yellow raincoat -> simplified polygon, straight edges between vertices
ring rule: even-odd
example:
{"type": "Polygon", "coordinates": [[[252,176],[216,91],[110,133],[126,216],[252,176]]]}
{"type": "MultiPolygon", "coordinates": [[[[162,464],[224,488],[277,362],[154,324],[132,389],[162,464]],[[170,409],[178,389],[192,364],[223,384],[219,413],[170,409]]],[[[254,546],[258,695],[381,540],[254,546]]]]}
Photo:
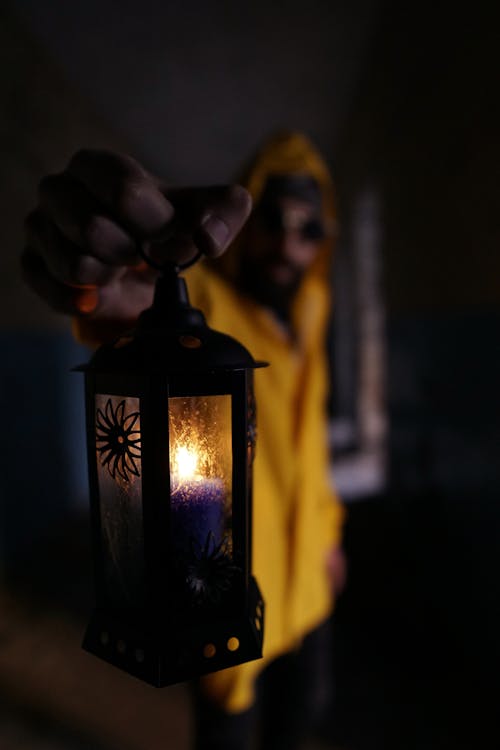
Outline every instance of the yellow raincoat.
{"type": "MultiPolygon", "coordinates": [[[[304,635],[323,621],[332,610],[332,591],[326,572],[327,552],[339,542],[343,514],[342,509],[328,481],[328,449],[326,427],[327,372],[325,358],[325,336],[330,294],[328,283],[331,240],[326,242],[294,301],[292,316],[297,339],[292,343],[271,312],[249,298],[243,298],[230,283],[234,258],[238,251],[237,243],[223,258],[212,263],[210,269],[201,265],[194,266],[186,275],[192,303],[204,310],[210,326],[229,334],[241,341],[256,359],[268,361],[271,367],[255,372],[258,435],[254,474],[253,567],[266,603],[264,659],[208,675],[202,680],[207,693],[228,711],[239,711],[249,707],[253,697],[253,684],[259,673],[270,660],[299,645],[304,635]]],[[[322,189],[324,219],[331,226],[334,220],[332,187],[327,168],[307,139],[298,134],[281,134],[270,140],[251,163],[240,181],[250,192],[256,205],[268,177],[273,174],[305,173],[314,176],[322,189]]]]}
{"type": "MultiPolygon", "coordinates": [[[[331,243],[327,242],[306,277],[294,301],[292,316],[296,337],[293,344],[271,312],[253,300],[238,293],[231,282],[233,260],[238,250],[237,242],[220,260],[195,265],[185,273],[192,304],[203,310],[210,326],[240,340],[257,360],[269,361],[270,367],[255,372],[258,438],[254,468],[253,569],[266,603],[264,658],[202,677],[202,687],[215,702],[228,712],[238,712],[251,706],[255,678],[270,660],[299,645],[304,635],[326,619],[332,608],[332,592],[326,569],[326,558],[329,550],[340,541],[343,511],[328,481],[328,454],[325,404],[327,393],[325,350],[325,330],[329,306],[328,269],[331,243]]],[[[331,225],[334,219],[332,188],[327,168],[306,138],[298,134],[282,134],[272,139],[257,155],[240,182],[249,190],[256,204],[269,174],[305,173],[315,177],[322,189],[324,218],[331,225]]],[[[83,323],[78,326],[80,339],[89,339],[83,323]]]]}

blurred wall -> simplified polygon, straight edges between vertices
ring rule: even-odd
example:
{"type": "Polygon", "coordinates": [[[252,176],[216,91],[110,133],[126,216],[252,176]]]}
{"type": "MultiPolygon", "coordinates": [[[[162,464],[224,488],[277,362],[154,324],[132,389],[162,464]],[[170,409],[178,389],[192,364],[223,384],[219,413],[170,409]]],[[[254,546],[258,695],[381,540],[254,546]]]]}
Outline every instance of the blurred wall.
{"type": "Polygon", "coordinates": [[[28,290],[21,280],[19,258],[23,245],[23,220],[28,211],[35,207],[37,183],[44,174],[62,169],[71,154],[83,143],[123,149],[124,139],[115,135],[112,128],[96,115],[94,109],[66,78],[48,52],[41,47],[5,7],[0,7],[0,45],[2,60],[0,79],[2,106],[0,110],[0,195],[2,208],[0,270],[0,407],[5,428],[0,435],[2,482],[0,490],[0,568],[14,567],[28,555],[35,540],[59,525],[68,513],[73,512],[87,502],[81,376],[70,373],[70,369],[88,356],[71,337],[68,320],[52,312],[28,290]]]}
{"type": "Polygon", "coordinates": [[[92,100],[98,110],[128,139],[135,154],[175,183],[225,181],[262,138],[275,128],[292,127],[307,130],[331,160],[335,152],[335,139],[350,104],[363,64],[378,0],[352,0],[343,2],[286,0],[279,2],[225,0],[172,2],[161,0],[93,0],[70,4],[62,0],[43,5],[36,0],[11,0],[11,6],[60,64],[69,78],[92,100]]]}
{"type": "Polygon", "coordinates": [[[499,403],[497,388],[500,363],[497,330],[500,307],[500,232],[496,184],[500,153],[498,107],[495,108],[496,32],[479,9],[451,13],[448,3],[423,3],[411,10],[389,2],[381,13],[365,78],[339,144],[339,172],[347,227],[352,226],[352,205],[368,183],[378,191],[382,214],[384,283],[388,318],[389,371],[388,400],[392,429],[392,470],[395,484],[408,491],[444,489],[451,492],[500,488],[500,463],[495,459],[499,403]]]}
{"type": "MultiPolygon", "coordinates": [[[[500,626],[500,588],[498,584],[500,520],[500,392],[500,229],[497,185],[500,161],[499,112],[497,99],[498,13],[488,12],[482,3],[462,8],[446,2],[423,2],[410,6],[394,2],[386,3],[379,17],[371,54],[356,101],[338,144],[338,174],[343,186],[342,207],[348,229],[353,226],[352,205],[368,183],[377,190],[382,213],[384,281],[387,310],[387,403],[390,438],[391,511],[400,519],[396,527],[404,553],[390,562],[406,570],[403,589],[414,610],[410,620],[418,624],[419,643],[409,642],[407,649],[419,653],[422,685],[435,680],[448,657],[447,689],[468,714],[471,724],[491,726],[493,714],[486,721],[485,707],[500,696],[498,630],[500,626]],[[475,713],[481,704],[482,720],[475,713]]],[[[386,540],[390,550],[396,540],[386,540]]]]}

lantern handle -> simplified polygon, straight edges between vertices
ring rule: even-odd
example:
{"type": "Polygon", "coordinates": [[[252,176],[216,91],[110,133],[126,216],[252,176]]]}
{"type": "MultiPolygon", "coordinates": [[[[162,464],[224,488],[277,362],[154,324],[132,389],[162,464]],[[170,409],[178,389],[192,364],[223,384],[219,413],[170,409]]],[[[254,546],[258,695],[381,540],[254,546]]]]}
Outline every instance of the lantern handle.
{"type": "Polygon", "coordinates": [[[166,261],[162,263],[159,263],[153,260],[146,252],[143,242],[138,242],[137,247],[138,253],[143,260],[152,268],[164,273],[168,271],[173,272],[177,274],[195,264],[202,256],[202,252],[198,250],[195,256],[190,260],[184,263],[175,263],[171,261],[166,261]]]}

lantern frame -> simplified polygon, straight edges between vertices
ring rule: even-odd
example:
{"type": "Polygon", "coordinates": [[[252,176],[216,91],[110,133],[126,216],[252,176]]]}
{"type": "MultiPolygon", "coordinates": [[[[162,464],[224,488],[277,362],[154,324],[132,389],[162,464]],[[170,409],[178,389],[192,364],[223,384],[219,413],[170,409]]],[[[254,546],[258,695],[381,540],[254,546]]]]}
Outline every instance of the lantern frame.
{"type": "Polygon", "coordinates": [[[158,282],[153,307],[142,314],[136,329],[98,350],[89,364],[77,369],[85,373],[87,437],[96,605],[84,638],[83,647],[91,653],[157,687],[168,685],[261,657],[264,632],[264,601],[252,573],[252,467],[255,438],[253,386],[253,370],[266,364],[255,361],[244,347],[233,339],[208,328],[201,313],[190,306],[183,279],[166,273],[158,282]],[[171,536],[169,399],[188,397],[231,396],[231,520],[233,575],[229,589],[223,593],[219,602],[192,602],[180,584],[171,536]],[[96,442],[97,395],[110,398],[138,399],[140,424],[140,476],[144,578],[142,600],[129,607],[112,606],[106,584],[106,548],[103,537],[102,503],[96,442]]]}

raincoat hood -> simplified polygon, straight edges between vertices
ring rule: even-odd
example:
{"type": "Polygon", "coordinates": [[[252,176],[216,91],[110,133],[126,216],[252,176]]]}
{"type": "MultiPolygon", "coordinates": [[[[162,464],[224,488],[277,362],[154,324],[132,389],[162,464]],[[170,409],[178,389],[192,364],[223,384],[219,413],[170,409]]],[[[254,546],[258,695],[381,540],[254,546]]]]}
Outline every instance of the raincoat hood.
{"type": "MultiPolygon", "coordinates": [[[[336,208],[333,185],[329,170],[325,162],[307,137],[298,132],[282,131],[271,136],[258,150],[237,176],[237,181],[248,190],[252,198],[254,208],[258,205],[269,178],[274,176],[297,175],[312,177],[318,185],[321,193],[321,212],[326,231],[326,238],[322,242],[320,252],[308,273],[324,281],[328,281],[331,258],[336,230],[336,208]]],[[[229,250],[213,264],[213,268],[227,278],[234,280],[238,255],[244,239],[244,228],[242,233],[229,250]]]]}

